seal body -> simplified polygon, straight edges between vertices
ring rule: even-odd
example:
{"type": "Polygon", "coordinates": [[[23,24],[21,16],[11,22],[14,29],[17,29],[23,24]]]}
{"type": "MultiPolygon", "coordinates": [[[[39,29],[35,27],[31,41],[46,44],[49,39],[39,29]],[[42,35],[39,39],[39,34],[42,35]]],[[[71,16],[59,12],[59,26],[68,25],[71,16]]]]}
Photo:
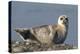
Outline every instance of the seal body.
{"type": "Polygon", "coordinates": [[[42,44],[48,44],[46,45],[55,44],[60,44],[64,42],[67,36],[68,30],[68,26],[69,22],[68,21],[68,17],[65,15],[61,15],[60,17],[59,15],[58,22],[59,23],[52,25],[43,25],[34,27],[27,29],[20,29],[22,28],[18,29],[15,29],[15,31],[19,33],[23,38],[23,39],[27,40],[28,39],[32,39],[37,41],[42,44]]]}

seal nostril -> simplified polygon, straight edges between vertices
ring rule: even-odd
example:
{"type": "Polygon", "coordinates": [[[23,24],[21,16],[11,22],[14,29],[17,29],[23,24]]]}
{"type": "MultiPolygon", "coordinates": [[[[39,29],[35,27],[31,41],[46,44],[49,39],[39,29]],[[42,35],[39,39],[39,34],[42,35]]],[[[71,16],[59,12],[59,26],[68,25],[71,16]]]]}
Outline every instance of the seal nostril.
{"type": "Polygon", "coordinates": [[[64,19],[68,21],[68,18],[66,18],[64,19]]]}

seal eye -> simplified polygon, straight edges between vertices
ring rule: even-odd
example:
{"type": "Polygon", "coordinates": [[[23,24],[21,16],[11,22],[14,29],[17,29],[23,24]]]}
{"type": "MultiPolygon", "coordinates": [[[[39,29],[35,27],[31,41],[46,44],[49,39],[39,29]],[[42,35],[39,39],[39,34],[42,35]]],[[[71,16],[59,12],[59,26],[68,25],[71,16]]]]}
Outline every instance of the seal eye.
{"type": "Polygon", "coordinates": [[[60,18],[60,20],[63,20],[63,18],[60,18]]]}

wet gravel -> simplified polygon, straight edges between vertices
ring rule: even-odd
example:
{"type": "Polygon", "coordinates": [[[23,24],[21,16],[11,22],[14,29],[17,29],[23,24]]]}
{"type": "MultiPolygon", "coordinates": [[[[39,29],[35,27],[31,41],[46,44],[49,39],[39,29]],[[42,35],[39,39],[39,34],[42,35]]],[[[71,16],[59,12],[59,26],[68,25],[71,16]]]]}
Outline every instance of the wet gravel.
{"type": "Polygon", "coordinates": [[[30,42],[25,41],[23,42],[16,42],[12,43],[12,50],[11,48],[12,52],[12,53],[25,52],[29,52],[42,51],[46,51],[59,50],[64,50],[77,48],[72,46],[73,45],[63,44],[57,44],[49,46],[48,47],[45,43],[45,45],[41,45],[40,43],[34,41],[30,42]]]}

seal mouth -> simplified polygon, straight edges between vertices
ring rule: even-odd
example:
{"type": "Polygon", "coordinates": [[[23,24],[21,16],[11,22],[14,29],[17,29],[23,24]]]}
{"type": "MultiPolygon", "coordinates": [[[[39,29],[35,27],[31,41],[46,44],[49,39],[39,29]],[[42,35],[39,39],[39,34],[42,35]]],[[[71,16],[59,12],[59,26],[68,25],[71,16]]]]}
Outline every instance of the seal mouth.
{"type": "Polygon", "coordinates": [[[64,19],[63,24],[66,24],[68,22],[65,20],[64,19]]]}
{"type": "Polygon", "coordinates": [[[67,24],[68,22],[68,18],[66,18],[63,20],[63,24],[67,24]]]}

